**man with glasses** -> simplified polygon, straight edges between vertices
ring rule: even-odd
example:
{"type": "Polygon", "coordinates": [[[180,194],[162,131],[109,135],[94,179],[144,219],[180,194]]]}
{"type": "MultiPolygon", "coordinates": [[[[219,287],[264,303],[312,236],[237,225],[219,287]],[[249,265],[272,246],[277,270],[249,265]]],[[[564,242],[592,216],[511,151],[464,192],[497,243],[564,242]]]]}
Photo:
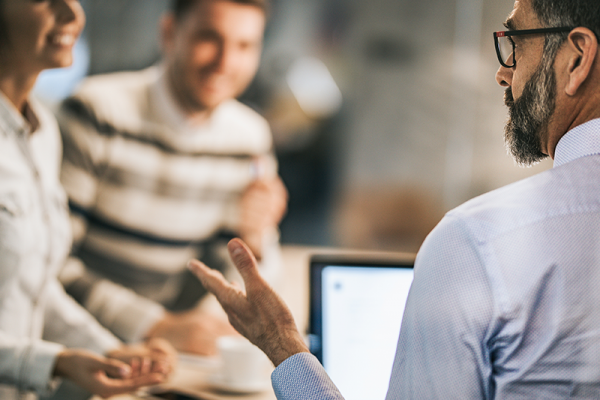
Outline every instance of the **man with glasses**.
{"type": "MultiPolygon", "coordinates": [[[[505,101],[511,115],[505,131],[508,148],[519,163],[528,165],[550,155],[555,160],[553,169],[474,199],[449,212],[427,238],[417,256],[414,280],[405,309],[387,399],[529,399],[600,398],[600,161],[600,2],[596,0],[515,0],[514,10],[506,22],[507,31],[494,34],[501,66],[495,78],[506,90],[505,101]],[[508,51],[501,43],[508,38],[508,51]]],[[[313,356],[309,354],[287,308],[258,275],[253,257],[241,241],[233,240],[228,248],[246,283],[246,294],[229,285],[218,273],[195,261],[189,266],[224,305],[234,326],[265,351],[277,367],[271,378],[279,399],[338,399],[342,397],[313,356]]]]}

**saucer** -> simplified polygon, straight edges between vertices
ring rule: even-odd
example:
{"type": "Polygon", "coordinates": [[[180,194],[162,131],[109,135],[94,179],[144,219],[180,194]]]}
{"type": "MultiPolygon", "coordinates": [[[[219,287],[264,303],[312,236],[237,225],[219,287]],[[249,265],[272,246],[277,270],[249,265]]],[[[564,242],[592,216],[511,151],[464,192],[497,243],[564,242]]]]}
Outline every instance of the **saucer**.
{"type": "Polygon", "coordinates": [[[263,380],[254,382],[244,383],[239,383],[225,382],[221,374],[213,374],[209,376],[209,382],[211,386],[219,390],[226,392],[242,394],[247,393],[254,393],[263,391],[267,389],[271,381],[263,380]]]}

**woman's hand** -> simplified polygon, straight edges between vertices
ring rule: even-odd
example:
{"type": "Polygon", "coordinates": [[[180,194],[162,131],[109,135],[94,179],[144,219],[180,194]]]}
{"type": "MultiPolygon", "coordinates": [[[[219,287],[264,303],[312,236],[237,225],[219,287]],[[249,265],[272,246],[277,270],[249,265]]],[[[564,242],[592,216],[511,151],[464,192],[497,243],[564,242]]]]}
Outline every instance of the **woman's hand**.
{"type": "Polygon", "coordinates": [[[133,376],[131,367],[123,362],[115,359],[110,359],[84,350],[72,349],[66,349],[58,355],[53,374],[58,377],[62,377],[70,380],[92,393],[105,398],[116,395],[135,391],[142,387],[159,384],[164,381],[165,375],[154,372],[133,376]]]}
{"type": "Polygon", "coordinates": [[[142,343],[133,345],[125,345],[106,354],[107,357],[119,360],[130,365],[132,377],[135,377],[155,373],[161,374],[168,377],[175,367],[177,362],[177,353],[171,344],[164,339],[158,338],[151,338],[142,343]]]}

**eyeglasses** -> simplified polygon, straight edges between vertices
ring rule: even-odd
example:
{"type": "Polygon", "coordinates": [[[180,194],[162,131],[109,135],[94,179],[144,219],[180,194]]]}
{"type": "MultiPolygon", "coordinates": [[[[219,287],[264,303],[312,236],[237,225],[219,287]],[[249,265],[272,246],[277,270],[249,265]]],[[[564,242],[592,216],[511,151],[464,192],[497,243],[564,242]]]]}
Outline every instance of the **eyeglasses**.
{"type": "Polygon", "coordinates": [[[572,31],[573,27],[556,27],[552,28],[531,29],[525,30],[514,30],[494,32],[494,36],[495,46],[499,62],[503,67],[512,68],[516,66],[515,47],[515,43],[512,38],[512,36],[555,33],[572,31]]]}

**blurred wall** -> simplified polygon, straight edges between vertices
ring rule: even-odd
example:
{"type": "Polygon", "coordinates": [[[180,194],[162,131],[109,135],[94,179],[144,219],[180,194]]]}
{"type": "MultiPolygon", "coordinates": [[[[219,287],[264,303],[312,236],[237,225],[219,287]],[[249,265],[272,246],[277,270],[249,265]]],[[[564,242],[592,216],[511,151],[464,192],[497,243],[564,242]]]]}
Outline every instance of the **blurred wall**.
{"type": "Polygon", "coordinates": [[[159,59],[160,51],[158,22],[162,14],[169,6],[169,0],[86,0],[83,4],[87,16],[86,35],[91,51],[90,67],[89,74],[95,74],[123,70],[135,70],[151,65],[159,59]]]}

